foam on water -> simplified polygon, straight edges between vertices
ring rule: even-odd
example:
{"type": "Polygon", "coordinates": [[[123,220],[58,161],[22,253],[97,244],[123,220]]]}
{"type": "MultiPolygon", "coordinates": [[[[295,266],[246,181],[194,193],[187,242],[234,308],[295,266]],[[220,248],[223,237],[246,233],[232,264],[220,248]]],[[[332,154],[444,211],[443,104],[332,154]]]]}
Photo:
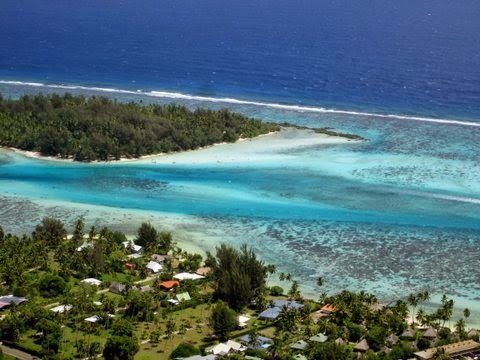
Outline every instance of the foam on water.
{"type": "Polygon", "coordinates": [[[40,87],[65,90],[80,90],[120,94],[139,95],[177,100],[188,100],[217,103],[222,104],[249,105],[299,112],[310,112],[326,114],[334,114],[391,119],[426,122],[453,125],[480,127],[480,123],[474,122],[449,119],[432,118],[416,116],[408,116],[396,114],[382,114],[367,112],[361,112],[326,108],[272,103],[261,102],[229,98],[199,96],[180,93],[160,91],[152,91],[117,89],[113,88],[91,87],[77,85],[55,84],[49,84],[34,82],[26,82],[6,80],[0,80],[0,84],[21,86],[40,87]]]}

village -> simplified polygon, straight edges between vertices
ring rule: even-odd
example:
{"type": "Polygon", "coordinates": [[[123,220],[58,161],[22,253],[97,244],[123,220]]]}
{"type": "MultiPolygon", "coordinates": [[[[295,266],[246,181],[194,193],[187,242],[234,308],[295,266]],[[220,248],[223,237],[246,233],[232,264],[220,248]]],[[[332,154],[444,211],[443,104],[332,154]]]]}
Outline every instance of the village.
{"type": "Polygon", "coordinates": [[[92,227],[87,233],[82,218],[75,223],[73,234],[68,235],[63,223],[53,218],[44,218],[30,236],[19,237],[7,234],[0,228],[0,272],[2,284],[0,291],[0,334],[4,359],[96,359],[99,355],[106,359],[297,359],[476,359],[480,352],[479,331],[465,327],[470,310],[464,309],[464,316],[451,328],[445,325],[451,320],[454,302],[444,295],[440,308],[428,314],[422,306],[429,298],[428,292],[414,294],[390,304],[382,304],[374,295],[363,292],[354,293],[344,290],[332,295],[322,292],[324,279],[318,278],[318,299],[304,299],[299,290],[299,283],[289,274],[280,273],[276,285],[266,286],[276,271],[275,266],[264,264],[247,245],[237,249],[224,244],[217,247],[215,254],[207,253],[205,260],[201,255],[188,253],[176,247],[171,234],[157,231],[151,224],[143,223],[134,239],[105,228],[98,231],[92,227]]]}

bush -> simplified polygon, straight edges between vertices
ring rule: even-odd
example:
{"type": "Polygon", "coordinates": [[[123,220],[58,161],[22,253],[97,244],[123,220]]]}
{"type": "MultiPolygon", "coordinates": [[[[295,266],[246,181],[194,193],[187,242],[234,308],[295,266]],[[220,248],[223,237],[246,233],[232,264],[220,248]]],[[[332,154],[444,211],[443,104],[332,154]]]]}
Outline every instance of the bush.
{"type": "Polygon", "coordinates": [[[284,291],[284,289],[282,287],[278,286],[272,286],[270,289],[270,295],[274,296],[278,296],[283,295],[284,291]]]}
{"type": "Polygon", "coordinates": [[[174,350],[170,355],[170,359],[182,358],[189,357],[195,355],[200,355],[201,353],[200,349],[188,343],[180,343],[174,350]]]}

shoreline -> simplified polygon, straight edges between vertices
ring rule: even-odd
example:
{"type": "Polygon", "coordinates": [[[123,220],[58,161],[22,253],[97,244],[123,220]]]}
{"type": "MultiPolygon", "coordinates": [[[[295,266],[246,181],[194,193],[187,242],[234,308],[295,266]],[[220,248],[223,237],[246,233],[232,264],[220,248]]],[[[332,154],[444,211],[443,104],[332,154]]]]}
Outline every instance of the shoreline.
{"type": "MultiPolygon", "coordinates": [[[[241,138],[232,143],[224,142],[216,143],[194,149],[169,153],[159,153],[144,155],[137,158],[133,158],[121,157],[120,159],[104,160],[96,160],[87,162],[83,161],[75,161],[72,157],[66,158],[44,155],[37,151],[32,151],[24,150],[12,147],[5,147],[0,145],[0,150],[5,150],[10,151],[28,158],[46,161],[65,163],[92,164],[108,164],[129,163],[147,160],[153,158],[169,156],[173,155],[193,152],[219,146],[230,144],[234,144],[249,140],[249,138],[241,138]]],[[[256,136],[255,138],[263,137],[273,135],[279,131],[275,131],[256,136]]]]}
{"type": "MultiPolygon", "coordinates": [[[[22,150],[17,148],[0,146],[0,150],[6,150],[27,158],[43,161],[74,164],[90,164],[107,165],[130,164],[150,162],[153,163],[162,162],[165,160],[180,157],[188,157],[189,155],[196,154],[220,147],[235,146],[249,142],[259,142],[265,139],[277,136],[281,137],[280,141],[291,142],[290,147],[308,146],[312,143],[317,145],[324,144],[335,144],[358,143],[365,141],[360,139],[347,137],[340,133],[338,135],[326,134],[315,129],[292,126],[282,126],[279,131],[274,131],[251,138],[241,138],[234,142],[224,142],[216,143],[195,149],[169,153],[160,153],[144,155],[137,158],[129,158],[123,157],[117,160],[116,159],[104,161],[100,160],[96,160],[88,162],[76,161],[72,158],[65,158],[43,155],[35,151],[22,150]],[[284,135],[292,133],[309,136],[317,141],[309,141],[308,144],[303,144],[296,139],[289,139],[289,135],[284,135]]],[[[284,145],[288,148],[288,143],[284,145]]]]}

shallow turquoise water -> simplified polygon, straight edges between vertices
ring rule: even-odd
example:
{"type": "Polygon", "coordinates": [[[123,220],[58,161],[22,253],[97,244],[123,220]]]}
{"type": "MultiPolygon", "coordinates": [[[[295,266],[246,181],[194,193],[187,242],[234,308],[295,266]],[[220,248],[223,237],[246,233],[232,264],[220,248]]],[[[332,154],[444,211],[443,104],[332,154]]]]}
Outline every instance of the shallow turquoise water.
{"type": "MultiPolygon", "coordinates": [[[[479,152],[480,128],[476,127],[364,116],[312,113],[250,105],[230,105],[230,109],[268,120],[311,126],[326,126],[357,133],[369,138],[368,142],[333,145],[313,145],[273,150],[273,160],[227,162],[181,163],[76,164],[34,160],[7,151],[0,152],[0,223],[11,232],[32,231],[31,226],[45,214],[59,216],[70,224],[76,216],[82,215],[99,225],[107,223],[131,232],[143,218],[137,212],[148,213],[155,224],[162,227],[162,216],[166,216],[201,247],[208,249],[221,241],[251,244],[265,260],[276,264],[280,271],[288,271],[301,280],[306,293],[316,296],[315,277],[325,276],[327,291],[343,288],[371,290],[388,300],[415,290],[428,289],[437,294],[447,292],[463,302],[476,302],[480,297],[478,261],[480,257],[480,167],[479,152]],[[96,213],[95,205],[113,209],[109,217],[96,213]],[[75,203],[67,211],[60,202],[75,203]],[[60,205],[51,205],[50,201],[58,201],[60,205]]],[[[220,108],[226,105],[182,100],[189,106],[206,105],[220,108]]],[[[168,101],[143,97],[144,101],[168,101]]],[[[296,141],[295,134],[287,134],[292,141],[296,141]]]]}

